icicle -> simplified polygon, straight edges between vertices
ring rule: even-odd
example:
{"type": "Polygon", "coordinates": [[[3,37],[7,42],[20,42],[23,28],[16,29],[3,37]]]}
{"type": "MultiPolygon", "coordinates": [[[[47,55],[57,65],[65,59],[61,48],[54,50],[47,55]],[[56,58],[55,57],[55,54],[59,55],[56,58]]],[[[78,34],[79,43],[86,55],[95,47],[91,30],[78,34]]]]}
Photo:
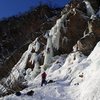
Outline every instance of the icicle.
{"type": "Polygon", "coordinates": [[[27,52],[31,52],[33,48],[35,51],[38,51],[40,47],[40,43],[38,42],[38,38],[36,38],[35,41],[32,42],[29,46],[27,52]]]}
{"type": "Polygon", "coordinates": [[[31,52],[35,45],[34,46],[34,42],[32,42],[28,47],[27,53],[31,53],[31,52]]]}
{"type": "Polygon", "coordinates": [[[31,80],[31,74],[30,73],[32,72],[31,68],[28,68],[26,71],[25,79],[28,81],[31,80]]]}
{"type": "Polygon", "coordinates": [[[51,28],[49,35],[52,35],[53,37],[54,33],[56,33],[57,29],[56,24],[55,26],[51,28]]]}
{"type": "Polygon", "coordinates": [[[35,51],[37,52],[40,48],[40,44],[38,40],[38,38],[36,38],[35,45],[35,51]]]}
{"type": "Polygon", "coordinates": [[[53,47],[57,49],[58,51],[59,47],[59,41],[60,43],[59,39],[60,41],[60,36],[61,32],[60,31],[62,27],[65,33],[66,32],[64,24],[65,20],[67,17],[67,15],[65,13],[64,16],[63,14],[61,18],[57,20],[56,24],[50,31],[50,35],[52,35],[52,41],[53,47]]]}
{"type": "Polygon", "coordinates": [[[32,53],[32,55],[29,61],[30,62],[32,62],[32,65],[35,60],[36,58],[36,53],[32,53]]]}
{"type": "Polygon", "coordinates": [[[86,5],[87,11],[87,15],[91,17],[93,15],[95,15],[94,9],[92,7],[89,1],[85,0],[84,1],[86,5]]]}
{"type": "Polygon", "coordinates": [[[53,57],[53,53],[52,40],[52,35],[51,37],[48,33],[47,42],[46,49],[44,53],[45,58],[44,59],[44,65],[49,64],[51,61],[52,55],[53,57]]]}
{"type": "Polygon", "coordinates": [[[59,44],[60,40],[59,42],[60,38],[60,32],[56,32],[52,39],[53,45],[53,47],[57,49],[58,51],[59,47],[59,44]]]}
{"type": "Polygon", "coordinates": [[[52,41],[53,47],[57,49],[58,51],[59,47],[59,42],[60,36],[61,32],[60,34],[61,26],[63,29],[65,33],[66,31],[64,25],[65,18],[68,16],[66,14],[64,15],[59,19],[57,21],[55,26],[53,27],[52,28],[50,31],[49,35],[52,35],[52,41]]]}
{"type": "Polygon", "coordinates": [[[39,59],[37,54],[35,54],[35,57],[34,62],[35,62],[33,71],[31,73],[31,77],[32,79],[36,77],[40,72],[40,65],[38,59],[39,59]]]}

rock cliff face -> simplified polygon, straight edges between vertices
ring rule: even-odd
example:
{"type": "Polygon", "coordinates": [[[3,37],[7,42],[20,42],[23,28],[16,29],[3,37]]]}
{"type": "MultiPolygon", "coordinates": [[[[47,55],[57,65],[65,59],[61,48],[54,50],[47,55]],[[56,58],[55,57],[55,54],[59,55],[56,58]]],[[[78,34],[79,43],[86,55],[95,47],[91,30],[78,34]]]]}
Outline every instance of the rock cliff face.
{"type": "Polygon", "coordinates": [[[82,52],[83,54],[87,55],[91,54],[90,53],[93,49],[93,48],[96,44],[96,39],[94,33],[90,33],[86,35],[77,41],[77,44],[72,48],[75,48],[78,52],[78,50],[82,52]]]}
{"type": "MultiPolygon", "coordinates": [[[[97,42],[100,41],[100,19],[97,15],[96,17],[96,13],[99,8],[98,4],[96,3],[100,1],[91,2],[93,1],[90,1],[90,2],[86,0],[72,0],[69,4],[68,3],[62,11],[60,16],[59,11],[59,10],[51,12],[50,8],[48,13],[48,8],[46,8],[47,11],[42,10],[43,12],[38,14],[40,14],[41,15],[37,15],[39,20],[36,21],[36,19],[31,20],[32,23],[28,25],[27,23],[26,25],[21,28],[22,32],[18,32],[18,36],[16,33],[17,29],[14,31],[15,30],[14,28],[11,34],[9,31],[9,36],[7,34],[3,35],[1,38],[1,53],[3,48],[5,48],[6,52],[10,53],[9,52],[9,50],[13,50],[11,52],[16,49],[18,45],[18,47],[19,47],[25,43],[26,43],[25,47],[22,47],[22,48],[19,54],[19,50],[11,56],[11,58],[6,61],[2,66],[7,66],[3,68],[5,71],[6,67],[8,68],[12,68],[13,66],[21,56],[21,55],[26,49],[29,42],[33,41],[29,46],[26,56],[27,56],[27,61],[25,58],[26,64],[27,65],[24,65],[25,70],[29,69],[27,68],[32,68],[33,72],[35,67],[40,68],[39,66],[42,66],[43,68],[47,68],[49,63],[51,63],[51,58],[56,55],[65,54],[67,53],[79,51],[86,55],[89,55],[92,50],[97,42]],[[2,38],[7,39],[10,36],[12,42],[13,39],[12,46],[14,49],[7,49],[6,48],[10,47],[8,44],[4,46],[2,38]],[[46,18],[42,15],[45,15],[44,12],[47,14],[46,18]],[[96,8],[91,6],[93,4],[95,4],[96,8]],[[30,35],[29,32],[32,32],[30,35]],[[40,18],[43,17],[43,19],[40,18]],[[16,45],[13,44],[17,43],[16,44],[16,45]],[[57,13],[56,15],[54,14],[57,13]],[[35,34],[32,33],[34,32],[35,34]],[[30,56],[31,54],[31,58],[30,56]],[[14,61],[13,59],[14,57],[14,61]]],[[[19,65],[19,62],[16,66],[20,67],[21,61],[19,65]]],[[[6,54],[4,53],[0,56],[3,57],[4,55],[8,55],[6,54]]],[[[2,73],[1,77],[3,77],[5,75],[2,73]]],[[[30,20],[30,14],[29,16],[28,14],[29,18],[28,20],[30,20]]],[[[38,73],[40,72],[36,72],[35,74],[38,73]]],[[[4,58],[0,59],[2,60],[4,58]]]]}
{"type": "Polygon", "coordinates": [[[92,29],[95,34],[95,37],[96,35],[97,39],[100,39],[100,19],[97,19],[91,22],[92,26],[92,29]]]}
{"type": "Polygon", "coordinates": [[[82,1],[84,0],[72,0],[70,4],[71,8],[70,6],[70,9],[74,9],[74,16],[71,15],[69,18],[70,21],[68,22],[71,23],[68,27],[70,29],[68,33],[66,34],[71,33],[71,35],[68,35],[73,37],[70,39],[74,40],[74,43],[77,41],[76,45],[74,46],[73,47],[75,51],[78,50],[82,52],[83,54],[88,55],[89,55],[89,54],[93,49],[95,45],[100,39],[99,37],[100,33],[100,21],[99,17],[95,17],[97,16],[95,15],[98,10],[99,10],[100,2],[97,0],[93,1],[95,0],[91,1],[87,0],[82,1]],[[90,13],[88,10],[88,8],[90,8],[90,13]],[[89,15],[87,14],[89,13],[89,15]],[[80,15],[82,16],[79,16],[80,15]],[[76,38],[76,41],[75,40],[76,38]]]}
{"type": "Polygon", "coordinates": [[[22,55],[25,50],[27,50],[27,48],[30,42],[28,43],[27,43],[21,47],[12,54],[11,54],[9,58],[4,61],[0,66],[0,74],[1,72],[0,78],[1,80],[1,78],[6,76],[10,74],[9,73],[14,65],[17,63],[15,62],[19,62],[18,61],[22,55]]]}
{"type": "MultiPolygon", "coordinates": [[[[66,32],[64,36],[67,37],[67,39],[70,41],[65,42],[65,39],[63,43],[61,41],[64,39],[62,39],[60,40],[60,50],[62,47],[62,52],[65,53],[71,52],[72,50],[72,46],[73,48],[76,47],[77,47],[77,50],[79,50],[84,53],[82,54],[88,55],[94,47],[97,41],[98,42],[100,39],[99,37],[100,33],[100,22],[99,17],[94,17],[97,15],[95,15],[96,13],[99,9],[99,2],[98,0],[94,1],[90,1],[90,2],[87,0],[72,0],[69,5],[67,4],[62,12],[62,14],[63,14],[67,13],[66,24],[67,25],[66,32]],[[66,48],[64,46],[64,44],[67,45],[65,46],[69,48],[66,48]],[[92,35],[89,33],[93,33],[94,35],[90,36],[92,35]],[[74,47],[73,46],[76,42],[77,43],[74,47]],[[93,7],[93,9],[91,5],[95,5],[93,7]],[[86,34],[88,35],[85,35],[86,34]]],[[[63,38],[63,36],[62,36],[64,32],[62,30],[61,34],[62,38],[63,38]]]]}

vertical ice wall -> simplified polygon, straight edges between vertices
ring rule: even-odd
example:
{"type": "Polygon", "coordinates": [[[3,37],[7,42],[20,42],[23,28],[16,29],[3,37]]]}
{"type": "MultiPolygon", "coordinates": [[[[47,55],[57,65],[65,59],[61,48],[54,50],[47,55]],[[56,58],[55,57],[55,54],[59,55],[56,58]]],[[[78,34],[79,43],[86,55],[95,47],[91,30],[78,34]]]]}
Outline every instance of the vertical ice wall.
{"type": "Polygon", "coordinates": [[[61,33],[61,27],[64,31],[65,32],[64,22],[67,17],[67,15],[65,14],[63,15],[62,16],[62,17],[58,19],[55,26],[51,28],[53,29],[50,30],[50,35],[52,35],[52,42],[53,48],[56,48],[54,49],[59,50],[59,44],[60,40],[59,42],[61,33]]]}
{"type": "Polygon", "coordinates": [[[52,28],[48,34],[47,38],[47,42],[46,49],[44,55],[45,56],[44,61],[44,65],[51,63],[50,62],[51,57],[52,59],[53,53],[53,48],[56,48],[54,49],[59,50],[60,39],[61,33],[61,27],[65,33],[66,31],[64,24],[65,20],[67,17],[67,15],[65,14],[63,15],[62,16],[62,17],[58,19],[54,27],[52,27],[52,28]]]}
{"type": "Polygon", "coordinates": [[[31,78],[33,79],[37,76],[40,71],[40,67],[39,69],[40,65],[38,60],[38,58],[39,60],[38,55],[37,53],[33,53],[35,54],[33,60],[34,58],[34,66],[33,64],[34,68],[33,71],[31,73],[31,78]]]}
{"type": "Polygon", "coordinates": [[[44,57],[45,55],[44,60],[44,65],[46,65],[50,63],[51,61],[52,56],[53,58],[53,52],[52,39],[52,35],[51,37],[48,33],[47,39],[47,43],[46,48],[44,52],[44,57]]]}

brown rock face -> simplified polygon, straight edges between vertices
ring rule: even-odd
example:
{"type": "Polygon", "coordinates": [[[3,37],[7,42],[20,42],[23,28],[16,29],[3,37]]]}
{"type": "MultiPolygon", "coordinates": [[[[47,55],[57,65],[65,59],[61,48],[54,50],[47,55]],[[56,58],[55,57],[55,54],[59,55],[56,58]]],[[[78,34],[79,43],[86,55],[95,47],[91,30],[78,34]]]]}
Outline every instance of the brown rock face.
{"type": "Polygon", "coordinates": [[[83,33],[87,26],[87,19],[82,16],[82,12],[81,14],[77,9],[75,13],[75,14],[69,17],[68,28],[67,37],[73,39],[77,40],[84,35],[83,34],[83,33]]]}
{"type": "Polygon", "coordinates": [[[84,13],[87,13],[86,6],[85,2],[81,2],[77,4],[76,8],[84,13]]]}
{"type": "Polygon", "coordinates": [[[82,12],[78,11],[80,10],[75,9],[74,11],[72,10],[71,10],[67,13],[67,17],[64,23],[66,24],[64,24],[65,28],[65,32],[63,28],[61,28],[60,33],[61,31],[60,42],[59,46],[60,46],[59,50],[58,50],[60,54],[63,53],[70,53],[72,50],[73,44],[74,46],[78,39],[80,39],[82,37],[83,37],[84,30],[86,29],[87,25],[87,18],[84,17],[82,12]]]}
{"type": "MultiPolygon", "coordinates": [[[[63,36],[62,34],[62,39],[59,41],[63,41],[61,43],[63,44],[61,44],[62,46],[61,47],[63,52],[68,52],[72,51],[72,47],[76,42],[77,40],[77,44],[74,47],[78,50],[82,52],[86,55],[88,55],[94,47],[96,43],[96,41],[99,41],[100,39],[100,24],[99,20],[92,20],[89,24],[88,21],[88,17],[86,17],[86,10],[86,6],[84,2],[81,1],[83,0],[72,0],[70,4],[71,8],[70,8],[71,10],[68,13],[67,11],[68,18],[67,16],[67,20],[70,20],[67,23],[67,29],[66,29],[67,31],[65,35],[63,36]],[[87,34],[84,38],[83,36],[85,29],[86,31],[88,27],[88,33],[90,34],[87,34]],[[64,36],[67,37],[68,41],[66,42],[64,38],[63,40],[64,36]],[[73,12],[72,8],[74,8],[74,10],[73,12]],[[90,33],[92,32],[95,34],[90,33]],[[85,17],[83,17],[84,15],[85,17]]],[[[97,8],[98,10],[98,3],[96,3],[100,1],[97,0],[95,1],[91,0],[90,2],[92,6],[94,3],[93,9],[94,7],[95,12],[97,8]]]]}
{"type": "Polygon", "coordinates": [[[99,39],[100,41],[100,19],[98,19],[94,20],[91,24],[92,24],[92,29],[95,34],[95,35],[98,41],[99,39]]]}
{"type": "Polygon", "coordinates": [[[88,21],[88,32],[86,32],[87,34],[76,42],[78,43],[73,47],[75,51],[79,50],[80,51],[84,54],[87,55],[91,54],[90,53],[93,49],[97,42],[100,41],[100,20],[98,19],[94,19],[96,20],[92,20],[88,21]]]}
{"type": "Polygon", "coordinates": [[[13,67],[19,60],[22,55],[27,49],[28,46],[30,42],[24,45],[19,49],[14,52],[4,63],[0,64],[0,78],[1,80],[3,76],[4,77],[8,76],[9,72],[9,70],[10,72],[13,67]]]}
{"type": "Polygon", "coordinates": [[[79,41],[78,39],[76,46],[75,44],[75,48],[83,53],[83,54],[88,55],[89,55],[92,50],[94,47],[96,43],[96,39],[94,34],[92,33],[90,33],[80,39],[79,41]]]}

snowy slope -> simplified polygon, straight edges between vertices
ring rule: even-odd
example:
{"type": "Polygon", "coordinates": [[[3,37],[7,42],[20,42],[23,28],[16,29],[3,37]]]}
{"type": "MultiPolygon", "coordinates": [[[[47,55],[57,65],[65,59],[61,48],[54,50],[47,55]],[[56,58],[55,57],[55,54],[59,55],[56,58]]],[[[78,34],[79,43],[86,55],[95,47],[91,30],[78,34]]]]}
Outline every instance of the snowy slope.
{"type": "MultiPolygon", "coordinates": [[[[17,96],[14,94],[13,94],[0,98],[0,100],[48,100],[98,100],[100,99],[99,95],[100,95],[99,79],[100,79],[98,76],[99,76],[100,68],[99,69],[100,59],[100,53],[99,55],[100,47],[100,41],[88,57],[84,56],[81,52],[77,51],[73,51],[69,54],[67,54],[56,56],[54,58],[54,54],[53,49],[59,50],[60,46],[59,43],[60,45],[61,28],[66,34],[66,30],[67,26],[65,28],[64,23],[66,22],[67,24],[66,18],[67,20],[67,14],[63,14],[61,18],[58,19],[56,23],[45,37],[47,38],[47,43],[43,51],[39,51],[41,46],[38,40],[38,38],[36,38],[36,40],[30,44],[27,51],[25,51],[25,52],[17,64],[15,65],[10,74],[5,82],[6,83],[15,84],[16,80],[19,80],[20,76],[21,78],[20,82],[24,84],[24,78],[25,78],[27,82],[28,88],[25,89],[21,91],[22,95],[21,96],[17,96]],[[45,70],[46,70],[47,76],[47,81],[53,80],[53,83],[50,83],[45,86],[41,87],[41,73],[45,70]],[[32,70],[28,65],[28,69],[26,69],[27,65],[27,63],[31,63],[31,65],[34,65],[34,69],[32,70]],[[28,97],[27,92],[31,90],[35,91],[33,92],[35,93],[31,96],[29,96],[28,97]],[[45,58],[43,58],[44,60],[43,65],[40,65],[39,61],[41,58],[41,56],[45,58]]],[[[83,1],[86,3],[88,14],[90,17],[95,15],[93,9],[88,1],[83,1]]],[[[3,88],[5,92],[6,91],[5,87],[1,86],[3,88]]],[[[68,40],[66,36],[66,41],[68,40]]],[[[73,11],[75,12],[74,8],[73,11]]]]}
{"type": "Polygon", "coordinates": [[[49,67],[46,71],[48,75],[47,78],[48,82],[50,80],[56,81],[53,83],[51,83],[47,85],[42,87],[40,85],[41,81],[41,77],[42,76],[38,75],[33,82],[32,80],[30,84],[29,83],[29,88],[26,89],[22,91],[22,95],[18,97],[19,96],[15,96],[15,94],[10,95],[3,98],[1,99],[5,100],[9,100],[7,99],[14,100],[32,100],[34,97],[34,100],[99,100],[100,98],[100,79],[99,74],[100,70],[99,66],[100,62],[100,54],[97,54],[98,51],[100,51],[100,41],[96,46],[95,48],[89,56],[90,57],[85,57],[82,53],[78,52],[74,52],[70,54],[66,57],[66,55],[62,55],[62,56],[57,58],[57,59],[50,68],[49,67]],[[34,92],[33,96],[28,96],[24,93],[28,93],[26,92],[30,90],[34,90],[35,94],[34,92]],[[66,61],[64,60],[66,59],[66,61]],[[64,62],[65,61],[65,64],[64,62]]]}
{"type": "Polygon", "coordinates": [[[81,91],[82,89],[81,94],[81,100],[100,100],[100,76],[99,78],[100,70],[100,52],[99,54],[100,50],[100,42],[99,42],[94,49],[88,58],[89,59],[91,60],[91,64],[88,68],[84,70],[85,75],[86,73],[85,79],[81,86],[81,91]]]}

